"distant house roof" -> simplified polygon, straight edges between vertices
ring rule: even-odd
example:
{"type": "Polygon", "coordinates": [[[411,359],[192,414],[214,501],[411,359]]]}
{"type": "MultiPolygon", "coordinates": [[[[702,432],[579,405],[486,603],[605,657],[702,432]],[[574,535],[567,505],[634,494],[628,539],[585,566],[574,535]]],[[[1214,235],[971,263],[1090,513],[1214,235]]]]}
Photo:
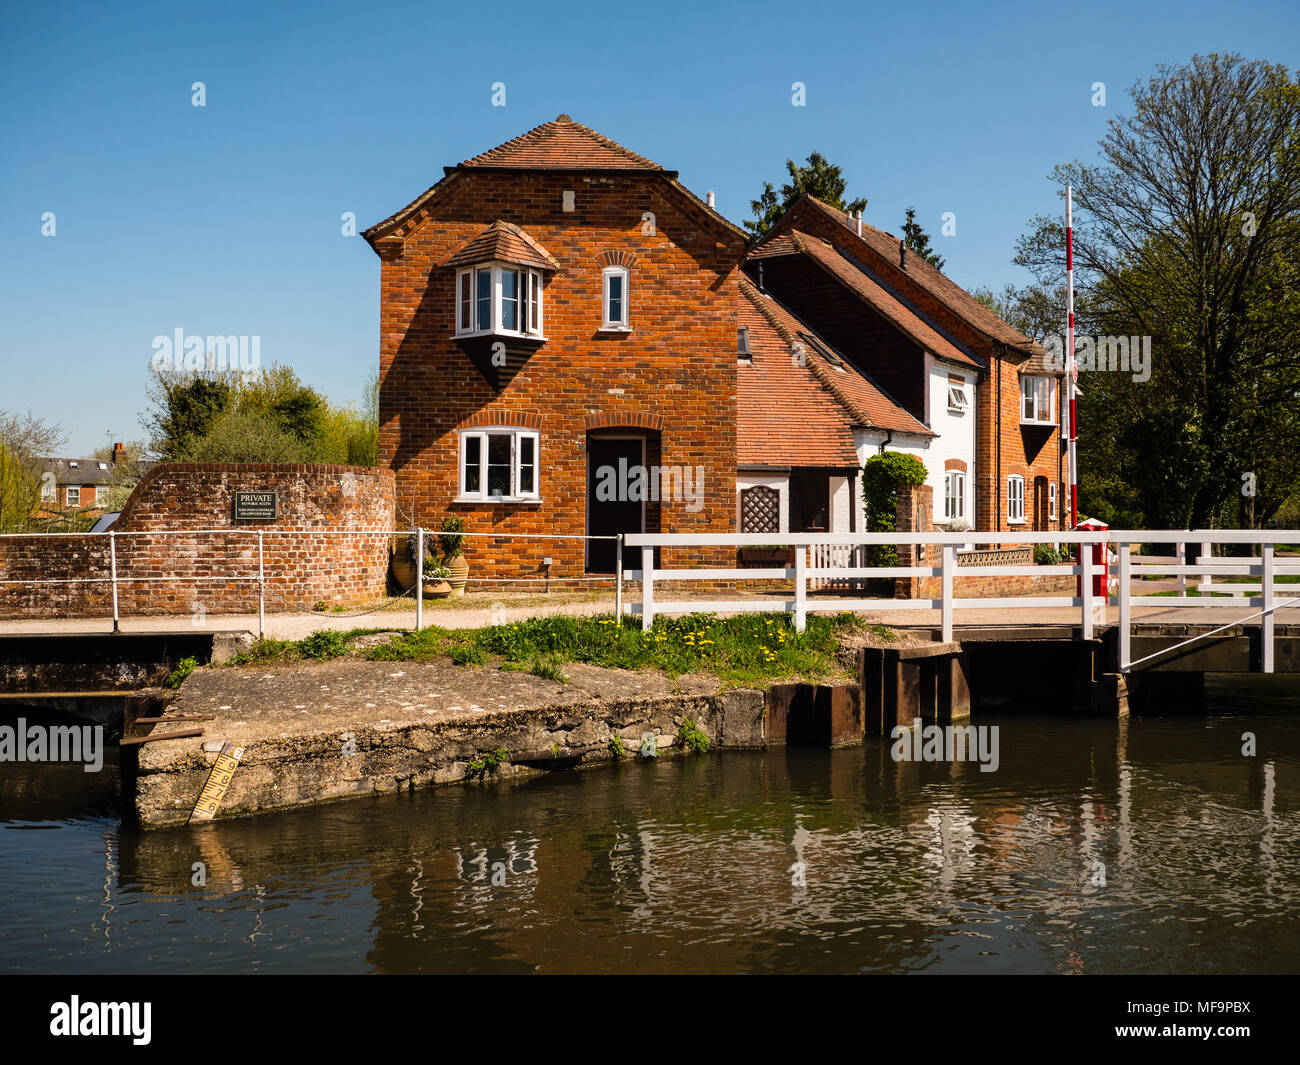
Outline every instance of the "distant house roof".
{"type": "Polygon", "coordinates": [[[794,228],[779,236],[760,245],[749,254],[748,259],[758,261],[787,256],[804,255],[846,288],[872,307],[920,347],[939,357],[964,365],[982,368],[982,363],[957,346],[871,277],[861,265],[844,255],[828,242],[794,228]]]}
{"type": "Polygon", "coordinates": [[[444,267],[467,266],[495,260],[554,271],[559,269],[559,263],[550,253],[520,227],[498,219],[476,236],[467,241],[438,264],[444,267]]]}
{"type": "Polygon", "coordinates": [[[789,465],[794,466],[857,467],[854,426],[880,428],[929,437],[935,435],[846,361],[781,304],[743,279],[739,285],[738,325],[747,330],[752,361],[737,367],[737,453],[739,466],[789,465]],[[802,346],[803,365],[794,356],[796,342],[802,346]]]}
{"type": "Polygon", "coordinates": [[[121,462],[115,463],[110,459],[46,457],[40,460],[42,473],[54,473],[57,485],[114,485],[138,480],[154,463],[145,461],[121,462]]]}
{"type": "Polygon", "coordinates": [[[909,251],[905,270],[899,263],[899,237],[863,223],[861,236],[857,232],[857,221],[846,213],[805,194],[792,206],[787,214],[804,205],[840,225],[850,236],[872,252],[885,284],[914,284],[939,301],[974,329],[1027,355],[1042,354],[1042,347],[1006,322],[922,257],[909,251]]]}

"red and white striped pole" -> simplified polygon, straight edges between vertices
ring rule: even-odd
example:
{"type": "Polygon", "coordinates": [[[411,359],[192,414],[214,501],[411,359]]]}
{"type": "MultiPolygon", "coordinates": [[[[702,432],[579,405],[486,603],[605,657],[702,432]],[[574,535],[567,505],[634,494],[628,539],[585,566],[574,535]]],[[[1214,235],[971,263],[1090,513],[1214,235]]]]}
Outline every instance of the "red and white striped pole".
{"type": "Polygon", "coordinates": [[[1068,452],[1067,472],[1070,515],[1070,530],[1076,529],[1078,522],[1077,492],[1078,482],[1077,453],[1077,428],[1075,395],[1078,370],[1075,354],[1074,327],[1073,229],[1072,224],[1072,187],[1067,184],[1066,194],[1067,288],[1067,334],[1066,355],[1068,402],[1068,409],[1065,433],[1068,452]]]}

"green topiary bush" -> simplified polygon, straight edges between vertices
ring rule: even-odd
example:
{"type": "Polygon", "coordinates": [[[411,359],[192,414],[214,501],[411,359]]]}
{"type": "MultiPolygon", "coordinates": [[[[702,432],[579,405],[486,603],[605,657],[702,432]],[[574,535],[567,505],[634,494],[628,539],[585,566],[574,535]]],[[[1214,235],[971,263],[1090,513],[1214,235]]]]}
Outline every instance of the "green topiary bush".
{"type": "MultiPolygon", "coordinates": [[[[863,485],[866,532],[895,532],[899,488],[906,486],[919,486],[925,483],[927,474],[924,464],[914,456],[896,452],[887,452],[869,458],[863,468],[863,485]]],[[[868,564],[874,566],[897,566],[897,549],[892,545],[878,545],[868,549],[868,564]]]]}

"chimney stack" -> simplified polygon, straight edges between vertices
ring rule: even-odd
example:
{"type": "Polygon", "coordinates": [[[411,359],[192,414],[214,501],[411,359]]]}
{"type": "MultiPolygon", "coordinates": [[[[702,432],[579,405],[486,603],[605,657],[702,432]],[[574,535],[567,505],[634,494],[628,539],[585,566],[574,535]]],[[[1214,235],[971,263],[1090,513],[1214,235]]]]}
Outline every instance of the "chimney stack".
{"type": "Polygon", "coordinates": [[[907,250],[904,240],[900,238],[899,245],[899,262],[900,266],[903,270],[907,270],[906,255],[907,250]]]}
{"type": "Polygon", "coordinates": [[[125,453],[124,444],[116,441],[113,445],[112,456],[112,461],[115,465],[124,461],[125,457],[125,453]]]}
{"type": "Polygon", "coordinates": [[[857,236],[862,237],[862,225],[863,227],[862,211],[858,210],[856,214],[856,230],[857,236]]]}
{"type": "Polygon", "coordinates": [[[709,190],[706,194],[706,200],[707,206],[711,209],[715,209],[715,194],[713,190],[709,190]]]}

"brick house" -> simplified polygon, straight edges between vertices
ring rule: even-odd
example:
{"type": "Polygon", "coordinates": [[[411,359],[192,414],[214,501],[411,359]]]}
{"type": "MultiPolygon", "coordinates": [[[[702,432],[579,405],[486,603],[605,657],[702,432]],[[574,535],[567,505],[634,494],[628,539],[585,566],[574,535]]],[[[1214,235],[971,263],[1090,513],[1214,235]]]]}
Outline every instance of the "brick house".
{"type": "MultiPolygon", "coordinates": [[[[448,513],[461,515],[470,533],[503,535],[466,541],[466,553],[484,577],[580,579],[614,571],[613,543],[576,539],[624,532],[857,531],[862,524],[861,465],[870,455],[886,449],[917,453],[931,474],[935,505],[981,529],[1056,528],[1048,502],[1058,495],[1060,446],[1051,420],[1057,383],[1042,370],[1042,351],[919,258],[899,264],[895,239],[805,197],[758,243],[681,185],[676,174],[563,115],[445,171],[441,181],[363,235],[381,259],[380,464],[394,470],[398,519],[435,527],[448,513]],[[1045,379],[1045,419],[1024,422],[1021,380],[1045,379]]],[[[735,554],[709,549],[691,556],[732,565],[735,554]]]]}
{"type": "Polygon", "coordinates": [[[737,370],[739,403],[737,529],[743,532],[854,532],[863,529],[860,471],[867,458],[886,447],[925,456],[938,435],[897,403],[870,378],[774,298],[747,281],[740,282],[740,356],[737,370]]]}
{"type": "Polygon", "coordinates": [[[1044,349],[1006,323],[893,236],[805,195],[799,198],[748,254],[744,269],[753,282],[817,330],[824,341],[879,385],[899,407],[931,430],[935,437],[925,449],[887,442],[892,450],[912,450],[927,465],[936,525],[963,523],[978,531],[1052,530],[1061,528],[1063,490],[1059,417],[1062,375],[1046,369],[1044,349]]]}
{"type": "MultiPolygon", "coordinates": [[[[676,174],[563,115],[491,150],[445,170],[444,177],[410,204],[363,233],[381,260],[380,463],[395,470],[398,516],[436,527],[445,514],[460,514],[470,532],[596,536],[630,531],[727,532],[735,526],[737,286],[748,236],[679,183],[676,174]]],[[[571,578],[613,572],[613,542],[506,539],[466,541],[466,556],[484,560],[494,576],[571,578]]]]}
{"type": "Polygon", "coordinates": [[[149,468],[150,463],[127,459],[124,444],[114,443],[111,457],[107,459],[83,458],[46,458],[41,460],[41,480],[40,515],[53,517],[67,511],[101,511],[111,490],[116,486],[132,487],[149,468]]]}

